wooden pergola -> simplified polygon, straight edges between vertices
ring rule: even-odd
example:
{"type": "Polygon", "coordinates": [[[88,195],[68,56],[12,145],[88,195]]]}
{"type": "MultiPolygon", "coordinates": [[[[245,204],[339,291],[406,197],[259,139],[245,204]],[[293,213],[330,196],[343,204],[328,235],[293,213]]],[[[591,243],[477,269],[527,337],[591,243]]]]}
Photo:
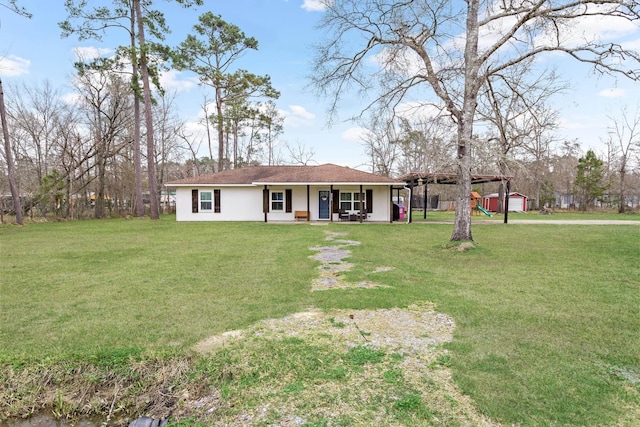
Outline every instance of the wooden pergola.
{"type": "MultiPolygon", "coordinates": [[[[441,173],[425,173],[415,172],[406,174],[398,179],[405,181],[405,182],[410,191],[408,212],[409,214],[409,222],[412,222],[412,209],[411,205],[414,188],[424,186],[425,188],[425,201],[424,218],[426,219],[427,212],[426,199],[428,184],[435,184],[454,185],[458,183],[458,178],[457,174],[441,173]]],[[[513,176],[499,175],[471,175],[471,185],[493,182],[506,182],[505,202],[504,213],[504,223],[508,223],[508,213],[510,186],[513,176]]]]}

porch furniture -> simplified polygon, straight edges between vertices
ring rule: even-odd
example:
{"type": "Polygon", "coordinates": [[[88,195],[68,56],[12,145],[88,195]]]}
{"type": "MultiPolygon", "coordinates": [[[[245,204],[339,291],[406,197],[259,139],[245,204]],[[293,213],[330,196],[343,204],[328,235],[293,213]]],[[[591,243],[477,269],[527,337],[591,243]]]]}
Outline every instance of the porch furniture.
{"type": "Polygon", "coordinates": [[[309,218],[309,212],[307,211],[295,211],[294,213],[294,217],[296,221],[301,220],[305,220],[306,222],[309,218]]]}
{"type": "Polygon", "coordinates": [[[339,211],[338,209],[339,219],[341,221],[348,221],[350,220],[350,216],[348,212],[342,209],[340,209],[339,211]]]}

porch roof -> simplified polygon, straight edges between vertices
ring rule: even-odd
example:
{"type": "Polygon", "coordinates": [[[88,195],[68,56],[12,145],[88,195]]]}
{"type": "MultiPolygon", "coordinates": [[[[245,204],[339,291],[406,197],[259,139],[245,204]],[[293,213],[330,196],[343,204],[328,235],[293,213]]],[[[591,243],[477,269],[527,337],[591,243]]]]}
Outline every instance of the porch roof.
{"type": "MultiPolygon", "coordinates": [[[[425,173],[416,172],[403,175],[399,179],[405,182],[410,186],[417,186],[425,184],[439,184],[452,185],[457,184],[458,175],[454,173],[425,173]]],[[[471,174],[471,184],[478,184],[492,182],[511,181],[514,176],[500,175],[477,175],[471,174]]]]}

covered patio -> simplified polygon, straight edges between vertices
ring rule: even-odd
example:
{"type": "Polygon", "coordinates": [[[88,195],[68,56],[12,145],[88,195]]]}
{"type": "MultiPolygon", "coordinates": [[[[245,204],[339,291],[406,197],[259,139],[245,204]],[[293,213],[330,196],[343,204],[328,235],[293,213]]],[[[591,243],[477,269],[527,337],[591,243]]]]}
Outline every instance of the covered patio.
{"type": "MultiPolygon", "coordinates": [[[[402,176],[399,179],[405,182],[410,192],[409,198],[408,215],[408,221],[412,223],[412,208],[411,203],[413,199],[414,188],[418,188],[424,186],[425,197],[428,193],[428,184],[435,184],[454,185],[458,183],[458,179],[457,174],[441,173],[424,173],[414,172],[402,176]]],[[[508,223],[508,214],[510,187],[513,176],[501,175],[471,175],[471,185],[494,182],[506,182],[505,196],[504,217],[504,224],[508,223]]],[[[427,209],[425,204],[424,215],[425,220],[427,216],[427,209]]]]}

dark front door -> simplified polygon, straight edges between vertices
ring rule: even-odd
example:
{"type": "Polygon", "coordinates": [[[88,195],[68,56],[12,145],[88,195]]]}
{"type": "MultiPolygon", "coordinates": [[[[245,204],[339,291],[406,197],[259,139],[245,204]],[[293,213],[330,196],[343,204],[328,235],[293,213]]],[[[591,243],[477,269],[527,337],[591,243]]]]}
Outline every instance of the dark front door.
{"type": "Polygon", "coordinates": [[[330,219],[330,191],[319,191],[319,216],[318,214],[319,219],[330,219]]]}

